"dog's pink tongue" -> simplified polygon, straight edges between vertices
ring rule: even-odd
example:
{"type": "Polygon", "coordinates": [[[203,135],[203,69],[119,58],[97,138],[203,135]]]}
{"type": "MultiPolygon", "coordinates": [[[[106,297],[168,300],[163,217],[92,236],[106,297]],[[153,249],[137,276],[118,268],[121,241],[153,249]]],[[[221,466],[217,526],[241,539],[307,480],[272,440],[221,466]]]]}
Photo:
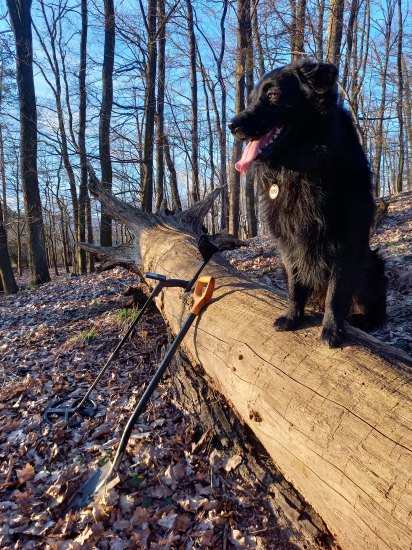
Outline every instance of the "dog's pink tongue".
{"type": "Polygon", "coordinates": [[[260,144],[261,140],[257,139],[259,140],[249,141],[243,153],[241,158],[235,165],[236,170],[242,174],[246,174],[249,168],[253,162],[257,157],[259,153],[260,144]]]}

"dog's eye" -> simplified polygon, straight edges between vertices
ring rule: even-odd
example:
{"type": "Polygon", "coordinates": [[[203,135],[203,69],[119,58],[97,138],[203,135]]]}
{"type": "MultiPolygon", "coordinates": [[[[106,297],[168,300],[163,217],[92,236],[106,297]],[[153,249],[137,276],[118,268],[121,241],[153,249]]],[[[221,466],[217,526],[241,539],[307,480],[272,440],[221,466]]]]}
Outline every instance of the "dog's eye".
{"type": "Polygon", "coordinates": [[[277,93],[273,91],[269,91],[266,95],[267,98],[272,101],[276,101],[277,97],[277,93]]]}

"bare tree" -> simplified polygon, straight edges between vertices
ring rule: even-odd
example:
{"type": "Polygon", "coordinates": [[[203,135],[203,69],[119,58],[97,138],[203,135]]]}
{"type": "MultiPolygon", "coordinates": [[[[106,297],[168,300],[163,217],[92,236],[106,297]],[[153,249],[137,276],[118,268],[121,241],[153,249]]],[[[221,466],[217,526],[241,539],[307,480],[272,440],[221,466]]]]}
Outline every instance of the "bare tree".
{"type": "Polygon", "coordinates": [[[29,248],[29,256],[32,280],[34,284],[44,283],[50,281],[45,248],[43,221],[37,169],[37,113],[33,73],[33,55],[31,21],[31,0],[7,0],[7,4],[15,38],[16,48],[16,73],[19,95],[20,125],[20,156],[22,187],[27,221],[29,248]]]}
{"type": "MultiPolygon", "coordinates": [[[[254,57],[253,46],[252,25],[250,7],[250,3],[246,7],[244,25],[245,40],[246,44],[245,59],[246,96],[248,101],[254,85],[254,57]]],[[[245,188],[246,219],[247,227],[247,234],[249,238],[253,237],[257,235],[257,223],[255,203],[255,196],[254,173],[249,173],[246,175],[245,188]]]]}
{"type": "Polygon", "coordinates": [[[158,76],[157,99],[156,128],[156,210],[159,210],[164,198],[164,109],[165,87],[165,56],[166,34],[166,27],[165,4],[164,0],[158,0],[158,60],[158,76]]]}
{"type": "Polygon", "coordinates": [[[384,118],[387,98],[388,70],[390,53],[393,45],[392,26],[394,14],[395,4],[394,0],[387,0],[387,10],[384,19],[384,27],[380,29],[383,35],[384,41],[384,47],[383,56],[379,52],[377,46],[373,43],[373,47],[379,68],[381,80],[381,96],[380,107],[378,111],[378,116],[376,133],[375,138],[375,155],[373,163],[374,185],[375,196],[380,197],[380,175],[381,161],[383,146],[383,134],[384,118]]]}
{"type": "Polygon", "coordinates": [[[192,204],[200,200],[199,180],[198,153],[199,142],[198,131],[198,93],[196,69],[196,56],[197,44],[194,29],[192,0],[186,0],[187,16],[187,23],[189,39],[189,56],[190,68],[191,102],[191,166],[192,170],[191,179],[191,196],[192,204]]]}
{"type": "Polygon", "coordinates": [[[3,222],[3,216],[2,207],[0,201],[0,286],[5,294],[15,294],[18,290],[11,264],[8,248],[7,241],[7,237],[5,229],[3,222]]]}
{"type": "Polygon", "coordinates": [[[403,44],[403,28],[402,5],[401,0],[398,0],[397,4],[398,6],[398,37],[397,60],[398,91],[397,104],[398,125],[399,125],[398,133],[399,137],[399,157],[398,172],[396,182],[396,192],[400,193],[403,189],[403,176],[405,160],[404,141],[404,130],[403,107],[404,80],[402,64],[403,44]]]}
{"type": "Polygon", "coordinates": [[[343,28],[344,6],[344,0],[330,0],[329,9],[328,26],[326,46],[326,61],[333,63],[338,66],[340,65],[341,48],[343,28]]]}
{"type": "Polygon", "coordinates": [[[297,6],[295,0],[291,0],[292,21],[291,28],[291,44],[292,60],[296,60],[300,58],[304,52],[305,21],[306,19],[306,0],[298,0],[297,6]]]}
{"type": "Polygon", "coordinates": [[[146,119],[145,124],[143,154],[141,208],[146,212],[152,212],[153,204],[153,164],[154,142],[154,130],[156,107],[155,87],[156,85],[156,64],[157,58],[156,35],[156,22],[157,0],[148,0],[148,13],[147,18],[142,8],[142,15],[146,21],[146,25],[148,45],[147,49],[146,80],[145,107],[146,119]]]}
{"type": "MultiPolygon", "coordinates": [[[[245,107],[245,53],[247,49],[247,39],[246,28],[248,19],[250,22],[250,0],[237,0],[237,47],[236,70],[236,99],[235,112],[241,112],[245,107]]],[[[230,194],[229,217],[229,232],[237,238],[239,233],[240,197],[240,174],[235,170],[234,166],[236,162],[240,157],[242,153],[242,143],[236,140],[233,145],[232,156],[232,164],[230,178],[230,194]]]]}
{"type": "MultiPolygon", "coordinates": [[[[104,0],[104,23],[105,31],[104,54],[102,73],[102,100],[100,116],[99,135],[99,149],[102,181],[105,186],[106,190],[110,192],[112,188],[112,165],[110,153],[110,126],[113,102],[113,76],[115,45],[115,17],[113,0],[104,0]]],[[[101,246],[112,246],[112,221],[102,204],[101,216],[100,239],[101,246]]]]}
{"type": "MultiPolygon", "coordinates": [[[[86,141],[86,109],[87,99],[86,84],[87,44],[88,22],[88,13],[87,0],[81,0],[81,29],[80,52],[79,79],[79,116],[78,139],[78,147],[80,159],[80,183],[78,213],[78,233],[77,237],[80,242],[84,242],[86,238],[87,202],[87,181],[88,177],[87,166],[86,141]]],[[[83,249],[79,249],[78,255],[79,273],[87,273],[87,263],[86,254],[83,249]]]]}

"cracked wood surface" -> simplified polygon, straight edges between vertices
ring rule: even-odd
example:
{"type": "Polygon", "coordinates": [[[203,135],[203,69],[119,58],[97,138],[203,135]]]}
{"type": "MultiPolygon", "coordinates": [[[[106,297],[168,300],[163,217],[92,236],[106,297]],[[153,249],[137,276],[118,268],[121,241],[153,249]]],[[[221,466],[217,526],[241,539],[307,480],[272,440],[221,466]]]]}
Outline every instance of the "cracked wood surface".
{"type": "MultiPolygon", "coordinates": [[[[290,333],[274,332],[271,322],[285,310],[285,300],[271,289],[248,280],[230,268],[221,257],[209,264],[204,273],[217,277],[215,294],[211,303],[195,322],[182,344],[194,366],[201,365],[211,385],[224,395],[238,415],[252,430],[284,474],[319,513],[344,549],[409,549],[412,541],[412,424],[411,357],[355,329],[349,329],[351,340],[343,349],[328,349],[319,341],[320,317],[314,315],[303,329],[290,333]]],[[[190,279],[202,261],[193,237],[165,223],[158,225],[144,223],[135,238],[142,271],[153,271],[172,277],[190,279]]],[[[173,332],[177,333],[187,315],[189,304],[182,305],[183,290],[167,289],[158,297],[158,305],[173,332]]]]}

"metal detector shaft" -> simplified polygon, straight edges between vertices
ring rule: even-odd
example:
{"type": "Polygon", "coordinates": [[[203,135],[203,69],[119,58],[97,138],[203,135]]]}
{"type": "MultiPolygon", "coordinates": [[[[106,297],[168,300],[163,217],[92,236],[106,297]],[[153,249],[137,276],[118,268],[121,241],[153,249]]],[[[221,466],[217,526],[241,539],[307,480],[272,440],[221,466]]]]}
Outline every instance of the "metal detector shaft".
{"type": "Polygon", "coordinates": [[[85,402],[90,396],[92,392],[103,376],[107,370],[111,363],[118,353],[130,335],[132,331],[143,315],[149,306],[156,297],[161,291],[164,285],[163,281],[159,281],[149,297],[139,312],[137,316],[133,322],[132,322],[123,338],[119,342],[114,350],[102,368],[94,381],[75,409],[75,412],[82,407],[85,402]]]}
{"type": "Polygon", "coordinates": [[[127,331],[112,353],[94,381],[82,399],[76,407],[74,411],[75,412],[81,408],[85,402],[90,396],[93,390],[99,382],[107,370],[113,360],[128,338],[132,331],[154,299],[156,298],[165,287],[180,287],[186,289],[188,281],[179,279],[168,279],[164,276],[153,273],[146,273],[146,278],[154,279],[159,281],[149,297],[138,314],[135,320],[132,322],[127,331]]]}

